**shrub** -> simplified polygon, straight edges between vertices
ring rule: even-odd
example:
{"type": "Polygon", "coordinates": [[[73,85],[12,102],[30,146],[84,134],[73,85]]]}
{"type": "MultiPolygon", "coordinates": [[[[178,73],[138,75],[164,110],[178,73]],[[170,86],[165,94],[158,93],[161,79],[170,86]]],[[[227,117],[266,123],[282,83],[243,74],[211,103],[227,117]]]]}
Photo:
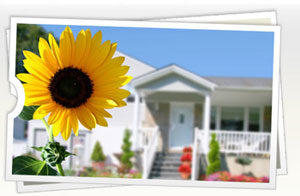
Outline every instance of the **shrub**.
{"type": "Polygon", "coordinates": [[[103,153],[103,151],[99,141],[97,141],[94,146],[94,148],[91,156],[91,160],[95,162],[102,162],[106,160],[106,156],[103,153]]]}
{"type": "Polygon", "coordinates": [[[125,132],[123,140],[122,151],[123,152],[120,159],[121,163],[121,171],[127,173],[133,166],[131,159],[134,155],[134,153],[131,149],[132,142],[131,144],[130,140],[131,134],[129,129],[126,129],[125,132]]]}
{"type": "Polygon", "coordinates": [[[238,156],[235,161],[237,163],[243,166],[249,165],[253,162],[252,161],[249,157],[245,156],[238,156]]]}
{"type": "Polygon", "coordinates": [[[208,161],[209,163],[206,169],[206,175],[209,175],[218,171],[220,171],[221,167],[220,150],[219,144],[217,140],[216,139],[216,134],[214,133],[213,132],[212,136],[209,147],[210,147],[210,150],[208,154],[208,161]]]}
{"type": "Polygon", "coordinates": [[[241,165],[242,167],[242,173],[245,174],[245,166],[249,165],[253,162],[252,161],[249,157],[245,156],[238,156],[235,160],[235,162],[241,165]]]}

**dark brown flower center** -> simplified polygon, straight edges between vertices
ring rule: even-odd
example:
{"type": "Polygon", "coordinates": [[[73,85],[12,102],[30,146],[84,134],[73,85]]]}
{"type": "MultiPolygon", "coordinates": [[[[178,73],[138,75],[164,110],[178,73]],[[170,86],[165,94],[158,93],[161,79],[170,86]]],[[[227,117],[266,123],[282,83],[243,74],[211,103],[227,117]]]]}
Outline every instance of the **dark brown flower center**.
{"type": "Polygon", "coordinates": [[[49,87],[51,94],[52,99],[57,103],[67,108],[74,108],[78,107],[86,102],[88,98],[92,95],[93,89],[93,84],[88,75],[80,69],[71,67],[67,67],[59,70],[55,74],[51,79],[49,87]]]}

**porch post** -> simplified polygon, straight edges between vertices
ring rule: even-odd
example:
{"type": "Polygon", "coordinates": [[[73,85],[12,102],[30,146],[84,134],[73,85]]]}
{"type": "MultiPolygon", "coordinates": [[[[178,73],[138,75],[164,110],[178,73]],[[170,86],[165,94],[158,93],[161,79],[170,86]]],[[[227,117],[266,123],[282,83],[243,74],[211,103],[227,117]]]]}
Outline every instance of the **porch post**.
{"type": "Polygon", "coordinates": [[[204,125],[203,123],[204,137],[204,142],[203,140],[204,146],[204,151],[207,155],[209,148],[209,138],[210,120],[210,110],[211,104],[210,95],[208,94],[205,95],[204,108],[204,112],[203,119],[204,125]]]}
{"type": "Polygon", "coordinates": [[[243,127],[243,131],[249,131],[248,128],[249,128],[248,123],[249,125],[249,109],[250,108],[246,107],[244,109],[244,120],[243,127]]]}
{"type": "Polygon", "coordinates": [[[140,97],[137,91],[135,91],[135,102],[134,109],[133,126],[133,149],[136,150],[139,148],[139,144],[138,146],[139,140],[139,114],[140,108],[139,110],[140,104],[140,97]]]}
{"type": "Polygon", "coordinates": [[[216,130],[221,130],[221,106],[217,106],[216,109],[216,130]]]}
{"type": "Polygon", "coordinates": [[[259,132],[263,132],[264,120],[264,107],[262,106],[260,107],[259,118],[259,132]]]}

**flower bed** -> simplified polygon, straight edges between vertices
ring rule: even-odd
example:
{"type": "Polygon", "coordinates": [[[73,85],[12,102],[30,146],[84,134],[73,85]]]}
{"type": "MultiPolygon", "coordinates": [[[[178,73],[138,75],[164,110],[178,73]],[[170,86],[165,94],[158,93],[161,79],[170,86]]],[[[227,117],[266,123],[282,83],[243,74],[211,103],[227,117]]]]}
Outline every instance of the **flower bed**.
{"type": "Polygon", "coordinates": [[[231,175],[229,172],[225,171],[220,171],[222,172],[217,172],[210,175],[206,177],[207,176],[203,176],[202,179],[202,180],[209,181],[222,181],[239,182],[254,182],[267,183],[269,182],[269,178],[267,177],[262,177],[258,178],[250,176],[242,175],[231,175]]]}
{"type": "Polygon", "coordinates": [[[132,169],[127,173],[123,174],[118,172],[114,169],[112,169],[108,167],[101,169],[102,170],[91,168],[93,167],[86,167],[82,169],[77,175],[83,177],[102,177],[119,178],[142,178],[142,173],[138,171],[132,169]]]}

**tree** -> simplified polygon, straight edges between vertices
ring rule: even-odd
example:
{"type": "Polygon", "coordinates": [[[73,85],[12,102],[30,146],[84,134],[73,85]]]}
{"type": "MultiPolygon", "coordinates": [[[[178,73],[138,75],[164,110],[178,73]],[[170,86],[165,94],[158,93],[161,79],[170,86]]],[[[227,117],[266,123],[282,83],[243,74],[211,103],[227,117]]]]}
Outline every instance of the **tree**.
{"type": "Polygon", "coordinates": [[[16,58],[16,74],[21,73],[27,73],[27,72],[23,65],[24,56],[23,54],[23,50],[28,50],[34,52],[35,54],[39,54],[38,46],[39,38],[41,37],[47,40],[48,39],[48,35],[49,33],[40,26],[33,24],[18,24],[17,27],[17,37],[16,58]]]}
{"type": "Polygon", "coordinates": [[[212,136],[209,147],[210,147],[210,150],[208,154],[208,160],[209,164],[206,169],[206,175],[209,175],[214,173],[220,171],[221,167],[220,149],[218,141],[216,139],[216,134],[214,133],[213,132],[212,136]]]}
{"type": "Polygon", "coordinates": [[[103,153],[103,151],[99,141],[97,141],[94,146],[94,148],[91,156],[91,160],[95,162],[102,162],[106,160],[106,156],[103,153]]]}
{"type": "Polygon", "coordinates": [[[126,129],[125,132],[123,140],[122,151],[123,152],[120,159],[121,163],[122,172],[127,172],[133,167],[133,163],[132,163],[131,159],[134,155],[134,152],[131,150],[132,142],[130,142],[131,133],[129,129],[126,129]]]}

